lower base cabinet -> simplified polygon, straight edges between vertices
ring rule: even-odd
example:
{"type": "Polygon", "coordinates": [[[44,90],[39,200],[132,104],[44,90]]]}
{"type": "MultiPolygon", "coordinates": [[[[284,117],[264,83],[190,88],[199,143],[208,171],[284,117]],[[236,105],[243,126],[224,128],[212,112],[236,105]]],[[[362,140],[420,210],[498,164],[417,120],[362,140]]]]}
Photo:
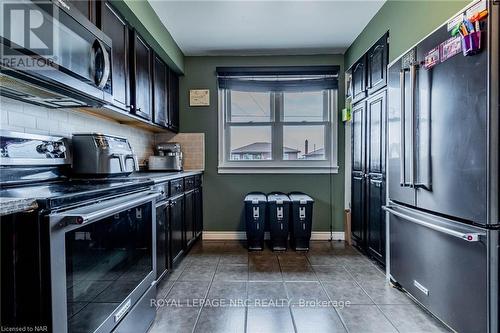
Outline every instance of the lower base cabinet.
{"type": "Polygon", "coordinates": [[[156,274],[159,279],[181,259],[182,255],[187,252],[201,235],[203,227],[203,207],[202,198],[201,175],[189,176],[189,187],[184,190],[178,186],[185,181],[181,178],[172,180],[163,186],[160,186],[162,193],[172,193],[172,197],[165,196],[156,206],[156,248],[157,270],[156,274]]]}
{"type": "Polygon", "coordinates": [[[203,188],[199,187],[194,190],[194,230],[195,238],[201,235],[203,228],[203,208],[202,189],[203,188]]]}
{"type": "Polygon", "coordinates": [[[169,251],[170,235],[170,203],[168,200],[157,204],[156,207],[156,247],[157,255],[156,253],[157,265],[157,279],[161,278],[161,277],[171,266],[169,251]]]}
{"type": "Polygon", "coordinates": [[[185,197],[184,198],[185,202],[184,217],[184,224],[183,237],[184,241],[183,244],[186,251],[190,247],[195,239],[194,226],[195,205],[194,204],[194,190],[185,193],[185,197]]]}
{"type": "Polygon", "coordinates": [[[171,253],[172,263],[175,264],[181,256],[183,252],[184,248],[183,244],[184,216],[184,196],[183,194],[176,197],[170,199],[170,219],[171,249],[171,253]]]}

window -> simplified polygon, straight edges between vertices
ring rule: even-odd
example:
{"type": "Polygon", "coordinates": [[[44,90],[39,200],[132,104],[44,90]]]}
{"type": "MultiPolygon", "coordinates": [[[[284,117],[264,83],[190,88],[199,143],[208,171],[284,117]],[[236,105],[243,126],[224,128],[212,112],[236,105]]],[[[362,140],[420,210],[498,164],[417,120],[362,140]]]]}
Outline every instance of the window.
{"type": "Polygon", "coordinates": [[[301,72],[285,67],[272,74],[265,68],[246,74],[243,69],[231,69],[228,74],[227,68],[219,69],[219,173],[328,173],[337,172],[337,74],[328,66],[328,72],[314,73],[310,74],[310,68],[301,68],[301,72]]]}

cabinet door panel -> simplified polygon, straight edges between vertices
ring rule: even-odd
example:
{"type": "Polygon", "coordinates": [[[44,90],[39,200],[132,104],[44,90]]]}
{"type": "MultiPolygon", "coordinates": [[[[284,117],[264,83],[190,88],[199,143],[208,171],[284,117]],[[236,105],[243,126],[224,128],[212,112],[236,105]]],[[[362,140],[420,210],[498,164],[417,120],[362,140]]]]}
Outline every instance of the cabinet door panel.
{"type": "Polygon", "coordinates": [[[365,133],[364,135],[365,127],[365,102],[355,105],[352,111],[352,169],[358,171],[364,171],[365,165],[365,133]]]}
{"type": "Polygon", "coordinates": [[[385,204],[385,187],[382,175],[372,175],[369,179],[367,192],[367,244],[370,254],[383,264],[385,260],[385,214],[381,207],[385,204]]]}
{"type": "Polygon", "coordinates": [[[90,21],[95,24],[96,22],[96,0],[69,0],[71,1],[66,1],[70,7],[70,9],[75,8],[82,14],[90,21]]]}
{"type": "Polygon", "coordinates": [[[126,22],[112,6],[109,2],[103,1],[101,6],[100,29],[108,36],[112,39],[112,81],[114,105],[129,112],[130,110],[129,53],[129,28],[126,22]]]}
{"type": "Polygon", "coordinates": [[[134,71],[134,84],[133,88],[134,96],[134,113],[139,116],[148,120],[152,120],[152,70],[151,66],[152,56],[152,50],[142,38],[136,33],[134,35],[133,63],[134,71]]]}
{"type": "Polygon", "coordinates": [[[194,198],[193,196],[194,192],[190,191],[185,194],[185,202],[184,217],[185,215],[184,224],[184,243],[185,249],[189,247],[194,239],[194,198]]]}
{"type": "Polygon", "coordinates": [[[352,193],[351,208],[351,231],[353,238],[357,241],[358,245],[363,245],[365,238],[365,180],[364,176],[353,172],[351,189],[352,193]]]}
{"type": "Polygon", "coordinates": [[[170,216],[171,232],[171,253],[172,262],[175,264],[183,252],[183,235],[184,213],[184,201],[183,196],[180,196],[171,200],[170,216]]]}
{"type": "Polygon", "coordinates": [[[195,232],[195,237],[196,237],[202,232],[203,228],[203,205],[202,192],[202,188],[196,188],[194,193],[195,215],[195,224],[194,228],[195,232]]]}
{"type": "Polygon", "coordinates": [[[364,55],[360,60],[353,65],[351,70],[352,76],[352,87],[353,101],[358,101],[362,99],[367,96],[366,85],[366,59],[364,55]]]}
{"type": "Polygon", "coordinates": [[[170,208],[169,202],[161,205],[156,208],[156,236],[156,247],[157,269],[157,279],[170,267],[169,262],[169,232],[170,228],[169,221],[169,206],[170,208]]]}
{"type": "Polygon", "coordinates": [[[154,68],[153,75],[154,79],[153,84],[153,98],[154,102],[153,119],[154,123],[166,127],[168,124],[168,89],[167,85],[168,81],[168,68],[164,62],[156,55],[154,55],[154,68]]]}
{"type": "Polygon", "coordinates": [[[386,103],[386,92],[382,91],[368,100],[367,105],[366,120],[367,118],[367,148],[366,152],[367,158],[367,174],[385,172],[385,131],[386,127],[385,123],[386,103]]]}
{"type": "Polygon", "coordinates": [[[387,84],[387,63],[388,55],[387,36],[385,35],[367,52],[367,73],[368,93],[372,94],[379,90],[387,84]]]}
{"type": "Polygon", "coordinates": [[[174,71],[170,70],[169,73],[169,79],[168,83],[169,91],[169,97],[168,95],[169,101],[168,109],[169,121],[169,126],[172,131],[177,132],[179,131],[179,77],[174,71]]]}

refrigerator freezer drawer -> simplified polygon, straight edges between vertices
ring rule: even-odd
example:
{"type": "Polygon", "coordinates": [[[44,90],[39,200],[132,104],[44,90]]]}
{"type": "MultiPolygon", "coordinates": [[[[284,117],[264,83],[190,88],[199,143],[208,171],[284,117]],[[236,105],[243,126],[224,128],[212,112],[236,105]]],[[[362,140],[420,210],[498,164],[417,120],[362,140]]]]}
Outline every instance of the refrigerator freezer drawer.
{"type": "Polygon", "coordinates": [[[431,312],[455,330],[459,332],[487,332],[488,321],[487,272],[487,242],[486,232],[481,229],[467,226],[428,214],[417,212],[411,209],[396,206],[389,209],[390,217],[390,271],[392,276],[400,285],[420,302],[431,312]]]}

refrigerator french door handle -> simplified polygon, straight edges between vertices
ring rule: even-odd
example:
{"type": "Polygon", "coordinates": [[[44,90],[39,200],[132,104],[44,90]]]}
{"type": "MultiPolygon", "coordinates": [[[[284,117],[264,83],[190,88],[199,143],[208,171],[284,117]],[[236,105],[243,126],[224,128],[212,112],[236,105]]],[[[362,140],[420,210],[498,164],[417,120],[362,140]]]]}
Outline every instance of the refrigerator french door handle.
{"type": "Polygon", "coordinates": [[[410,171],[410,182],[409,186],[413,188],[415,187],[415,171],[416,167],[415,165],[416,161],[415,156],[415,105],[416,83],[416,74],[418,66],[419,65],[413,64],[410,67],[410,114],[411,118],[410,121],[411,133],[410,154],[411,158],[410,171]]]}
{"type": "Polygon", "coordinates": [[[426,222],[400,212],[396,210],[392,206],[382,206],[383,210],[391,214],[402,218],[403,219],[419,225],[433,230],[439,232],[455,237],[468,242],[476,242],[480,241],[480,237],[486,237],[486,233],[464,233],[447,228],[441,226],[426,222]]]}
{"type": "MultiPolygon", "coordinates": [[[[427,164],[428,162],[428,171],[426,179],[424,182],[419,182],[420,179],[418,179],[417,178],[419,164],[416,163],[414,163],[415,167],[415,177],[416,181],[414,183],[414,188],[419,189],[424,189],[428,191],[432,191],[432,169],[430,165],[431,163],[430,157],[431,155],[430,149],[432,143],[431,142],[431,137],[432,139],[430,128],[429,129],[428,142],[429,146],[428,159],[427,164]]],[[[415,153],[414,160],[415,161],[416,159],[420,163],[420,158],[417,159],[417,157],[415,153]]],[[[429,121],[429,127],[430,127],[432,123],[430,118],[429,121]]],[[[420,117],[418,118],[414,117],[414,119],[420,119],[420,117]]],[[[415,72],[415,80],[417,76],[415,72]]],[[[415,69],[418,70],[418,67],[415,69]]]]}
{"type": "Polygon", "coordinates": [[[405,105],[405,74],[406,70],[401,68],[400,73],[400,92],[401,114],[400,133],[401,137],[400,144],[400,186],[406,186],[406,177],[405,173],[406,169],[405,160],[406,160],[405,145],[405,112],[406,114],[405,105]]]}

